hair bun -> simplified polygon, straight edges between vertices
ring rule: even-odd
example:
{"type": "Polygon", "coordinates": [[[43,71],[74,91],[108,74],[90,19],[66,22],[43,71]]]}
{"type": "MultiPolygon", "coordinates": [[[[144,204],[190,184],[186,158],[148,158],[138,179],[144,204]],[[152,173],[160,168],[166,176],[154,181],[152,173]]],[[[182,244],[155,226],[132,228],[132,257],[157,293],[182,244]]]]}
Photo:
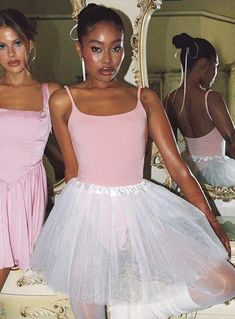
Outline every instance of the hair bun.
{"type": "Polygon", "coordinates": [[[182,33],[178,35],[175,35],[172,40],[173,45],[178,49],[184,49],[190,47],[194,42],[194,38],[189,35],[186,33],[182,33]]]}
{"type": "Polygon", "coordinates": [[[82,9],[78,15],[78,17],[79,19],[82,15],[83,17],[83,14],[91,10],[96,7],[98,7],[98,5],[94,3],[90,3],[82,9]]]}
{"type": "Polygon", "coordinates": [[[93,3],[89,3],[85,8],[87,9],[91,9],[98,6],[96,5],[98,4],[93,3]]]}

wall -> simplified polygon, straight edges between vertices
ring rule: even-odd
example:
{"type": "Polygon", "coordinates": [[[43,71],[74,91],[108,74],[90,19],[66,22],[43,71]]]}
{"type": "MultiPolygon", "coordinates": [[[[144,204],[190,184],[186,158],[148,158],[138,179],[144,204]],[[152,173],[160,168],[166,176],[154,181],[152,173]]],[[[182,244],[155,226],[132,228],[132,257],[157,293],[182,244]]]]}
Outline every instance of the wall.
{"type": "MultiPolygon", "coordinates": [[[[162,10],[155,13],[150,21],[147,45],[147,56],[148,72],[151,76],[151,81],[153,82],[159,78],[162,87],[161,92],[162,96],[166,96],[169,90],[173,89],[180,83],[180,67],[179,54],[175,57],[177,51],[172,44],[172,39],[174,35],[185,32],[195,37],[200,37],[208,39],[215,47],[219,56],[220,63],[219,72],[214,87],[217,90],[223,95],[227,102],[234,120],[235,118],[235,105],[233,88],[235,81],[230,75],[230,68],[235,60],[235,45],[233,40],[235,37],[235,19],[213,14],[205,11],[201,11],[202,7],[198,7],[199,11],[184,11],[162,10]]],[[[183,3],[183,1],[177,3],[183,3]]]]}
{"type": "MultiPolygon", "coordinates": [[[[77,82],[77,76],[81,76],[81,65],[80,60],[76,53],[74,41],[71,39],[69,34],[71,29],[74,24],[70,17],[61,19],[55,18],[49,19],[37,20],[37,30],[38,34],[36,39],[37,57],[34,63],[33,70],[34,73],[37,78],[42,81],[56,81],[62,84],[69,84],[77,82]]],[[[74,32],[74,36],[76,36],[76,32],[74,32]]]]}

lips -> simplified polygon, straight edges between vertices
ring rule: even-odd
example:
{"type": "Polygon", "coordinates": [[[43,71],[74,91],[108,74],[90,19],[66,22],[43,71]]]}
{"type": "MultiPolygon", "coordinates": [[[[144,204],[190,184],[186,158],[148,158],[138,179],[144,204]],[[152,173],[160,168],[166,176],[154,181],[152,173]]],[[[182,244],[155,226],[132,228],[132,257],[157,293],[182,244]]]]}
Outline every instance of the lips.
{"type": "Polygon", "coordinates": [[[10,60],[8,63],[9,66],[11,67],[15,67],[19,66],[20,62],[20,60],[10,60]]]}
{"type": "Polygon", "coordinates": [[[106,68],[102,68],[100,71],[103,75],[108,76],[112,75],[114,73],[114,69],[109,67],[104,67],[106,68]]]}

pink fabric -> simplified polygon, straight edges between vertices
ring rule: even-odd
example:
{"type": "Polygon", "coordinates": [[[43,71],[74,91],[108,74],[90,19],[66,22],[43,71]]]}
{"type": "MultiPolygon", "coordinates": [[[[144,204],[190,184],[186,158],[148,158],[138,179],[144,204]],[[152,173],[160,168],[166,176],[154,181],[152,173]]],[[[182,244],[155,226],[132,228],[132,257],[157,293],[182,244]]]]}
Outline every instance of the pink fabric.
{"type": "Polygon", "coordinates": [[[191,156],[200,156],[204,157],[211,156],[221,156],[225,155],[225,141],[219,132],[216,127],[214,129],[207,134],[201,137],[195,138],[193,138],[185,137],[186,142],[191,156]]]}
{"type": "Polygon", "coordinates": [[[82,113],[76,105],[67,87],[66,88],[72,102],[72,110],[68,124],[74,149],[78,160],[79,168],[79,173],[78,177],[81,182],[105,186],[121,186],[135,184],[139,183],[143,177],[143,166],[145,151],[145,146],[147,134],[146,121],[146,114],[140,100],[140,89],[138,92],[137,103],[133,110],[121,114],[106,116],[95,116],[82,113]]]}
{"type": "MultiPolygon", "coordinates": [[[[215,126],[214,129],[209,132],[210,133],[203,135],[205,136],[195,138],[185,137],[189,152],[191,156],[200,156],[204,157],[211,156],[224,156],[225,154],[225,141],[220,133],[215,126]]],[[[205,106],[208,116],[209,117],[211,121],[213,121],[209,112],[208,103],[208,96],[211,91],[212,90],[208,90],[205,95],[205,106]]]]}
{"type": "Polygon", "coordinates": [[[43,100],[43,112],[29,111],[24,111],[0,108],[0,204],[0,268],[16,266],[22,269],[29,269],[29,260],[32,253],[33,247],[43,223],[46,203],[47,199],[47,186],[45,170],[42,163],[42,159],[45,147],[51,128],[48,103],[49,93],[47,84],[42,84],[43,100]]]}

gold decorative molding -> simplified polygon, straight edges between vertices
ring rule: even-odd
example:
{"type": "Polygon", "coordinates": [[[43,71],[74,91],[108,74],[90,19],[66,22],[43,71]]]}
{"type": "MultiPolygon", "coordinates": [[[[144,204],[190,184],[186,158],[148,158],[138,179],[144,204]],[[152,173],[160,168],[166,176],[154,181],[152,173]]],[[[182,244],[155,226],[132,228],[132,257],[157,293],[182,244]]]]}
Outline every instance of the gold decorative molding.
{"type": "Polygon", "coordinates": [[[213,186],[206,184],[203,187],[204,190],[206,194],[207,195],[212,199],[217,199],[221,200],[225,202],[228,202],[234,199],[235,199],[235,186],[227,187],[217,186],[213,186]]]}
{"type": "Polygon", "coordinates": [[[169,318],[171,319],[196,319],[197,317],[197,313],[198,315],[197,311],[194,312],[186,314],[183,314],[179,316],[173,316],[169,318]]]}
{"type": "Polygon", "coordinates": [[[146,51],[147,33],[148,29],[149,21],[152,14],[155,10],[161,8],[162,0],[137,0],[137,5],[140,9],[140,12],[135,21],[134,26],[134,33],[131,40],[132,49],[133,53],[132,57],[135,66],[132,70],[135,82],[139,86],[144,87],[148,87],[148,76],[147,72],[146,51]]]}
{"type": "MultiPolygon", "coordinates": [[[[207,184],[206,184],[202,186],[202,187],[207,197],[214,200],[216,199],[221,200],[225,202],[230,202],[230,201],[235,199],[235,186],[227,187],[218,186],[214,186],[207,184]]],[[[173,182],[166,167],[160,154],[157,148],[154,143],[152,148],[151,165],[156,167],[159,169],[164,169],[164,170],[166,177],[165,182],[164,180],[163,185],[168,186],[166,187],[171,188],[173,184],[173,182]]]]}
{"type": "Polygon", "coordinates": [[[163,181],[163,185],[168,186],[166,187],[171,188],[172,186],[172,180],[169,173],[167,169],[160,153],[155,144],[153,142],[152,147],[151,165],[159,169],[163,169],[166,176],[166,178],[164,182],[163,181]]]}
{"type": "Polygon", "coordinates": [[[29,285],[39,284],[44,285],[46,284],[43,278],[40,277],[35,275],[31,275],[27,276],[23,276],[19,279],[17,281],[17,286],[20,287],[26,286],[29,285]]]}
{"type": "Polygon", "coordinates": [[[61,193],[63,189],[66,184],[64,177],[63,179],[62,179],[53,185],[52,197],[56,197],[55,196],[60,194],[61,193]]]}
{"type": "Polygon", "coordinates": [[[68,306],[67,303],[68,299],[63,299],[56,302],[56,303],[51,306],[51,310],[45,307],[27,306],[22,308],[20,312],[21,317],[26,318],[40,318],[46,316],[53,316],[53,318],[62,319],[70,319],[67,315],[68,306]]]}

